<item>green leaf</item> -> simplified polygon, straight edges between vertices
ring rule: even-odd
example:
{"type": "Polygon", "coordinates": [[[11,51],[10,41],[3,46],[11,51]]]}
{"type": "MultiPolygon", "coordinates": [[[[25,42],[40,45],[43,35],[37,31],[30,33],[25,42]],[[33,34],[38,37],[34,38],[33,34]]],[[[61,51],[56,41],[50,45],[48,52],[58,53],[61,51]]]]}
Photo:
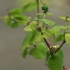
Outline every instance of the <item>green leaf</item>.
{"type": "Polygon", "coordinates": [[[53,33],[55,35],[59,35],[60,31],[60,28],[61,30],[63,26],[57,26],[53,27],[51,30],[50,28],[51,33],[53,33]]]}
{"type": "Polygon", "coordinates": [[[32,45],[36,43],[41,41],[42,40],[42,36],[41,33],[35,30],[33,35],[32,36],[30,40],[30,44],[32,45]]]}
{"type": "Polygon", "coordinates": [[[32,2],[31,2],[24,6],[23,9],[24,12],[32,11],[32,10],[36,9],[37,5],[38,4],[34,1],[32,2]]]}
{"type": "Polygon", "coordinates": [[[59,56],[59,58],[63,60],[64,59],[64,55],[62,49],[60,49],[55,55],[59,56]]]}
{"type": "Polygon", "coordinates": [[[36,21],[32,21],[29,25],[24,28],[25,31],[31,31],[36,30],[36,26],[37,22],[36,21]]]}
{"type": "Polygon", "coordinates": [[[56,55],[51,56],[48,60],[47,65],[50,70],[63,70],[63,63],[62,59],[61,59],[56,55]]]}
{"type": "Polygon", "coordinates": [[[53,34],[49,31],[51,30],[45,29],[42,30],[43,34],[44,39],[45,38],[49,38],[53,36],[53,34]]]}
{"type": "Polygon", "coordinates": [[[58,35],[58,37],[53,41],[57,42],[62,41],[64,38],[64,34],[62,34],[58,35]]]}
{"type": "Polygon", "coordinates": [[[11,9],[9,13],[12,15],[22,15],[22,13],[20,9],[16,8],[12,10],[11,9]]]}
{"type": "MultiPolygon", "coordinates": [[[[66,20],[66,17],[60,17],[60,19],[66,20]]],[[[70,18],[67,18],[68,21],[70,21],[70,18]]]]}
{"type": "Polygon", "coordinates": [[[31,17],[28,17],[27,19],[28,23],[31,19],[31,17]]]}
{"type": "Polygon", "coordinates": [[[49,50],[46,52],[46,63],[51,55],[49,54],[51,54],[49,50]]]}
{"type": "Polygon", "coordinates": [[[22,24],[26,24],[27,20],[26,22],[27,18],[26,16],[19,15],[15,15],[10,17],[9,16],[5,16],[4,19],[5,23],[10,27],[15,28],[21,25],[22,24]]]}
{"type": "Polygon", "coordinates": [[[69,34],[65,34],[65,39],[67,44],[70,46],[70,34],[68,33],[69,34]]]}
{"type": "Polygon", "coordinates": [[[29,25],[25,27],[24,30],[25,31],[32,31],[32,29],[30,25],[29,25]]]}
{"type": "Polygon", "coordinates": [[[36,30],[36,25],[37,27],[36,23],[37,25],[37,21],[32,21],[30,24],[30,25],[32,29],[32,30],[36,30]]]}
{"type": "Polygon", "coordinates": [[[45,44],[41,42],[37,44],[36,47],[32,48],[30,51],[30,56],[31,54],[34,58],[38,59],[41,59],[45,57],[46,55],[46,49],[47,49],[45,44]]]}
{"type": "Polygon", "coordinates": [[[52,26],[56,23],[50,20],[44,19],[42,19],[42,23],[43,21],[44,23],[50,25],[48,26],[52,26]]]}
{"type": "Polygon", "coordinates": [[[22,52],[22,57],[25,58],[26,58],[26,56],[28,53],[28,49],[27,48],[23,50],[25,51],[22,52]]]}
{"type": "Polygon", "coordinates": [[[31,36],[32,38],[33,32],[29,32],[26,37],[25,37],[21,47],[21,49],[24,49],[30,46],[29,43],[31,36]]]}

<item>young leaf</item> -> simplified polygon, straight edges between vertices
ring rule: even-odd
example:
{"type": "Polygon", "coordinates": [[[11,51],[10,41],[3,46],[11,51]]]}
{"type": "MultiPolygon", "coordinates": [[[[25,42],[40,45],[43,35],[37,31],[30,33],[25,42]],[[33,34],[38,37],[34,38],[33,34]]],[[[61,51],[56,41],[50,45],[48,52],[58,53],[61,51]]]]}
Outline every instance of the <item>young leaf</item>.
{"type": "Polygon", "coordinates": [[[42,30],[43,34],[44,39],[45,38],[49,38],[53,36],[53,35],[49,30],[45,29],[42,30]]]}
{"type": "Polygon", "coordinates": [[[11,9],[9,13],[12,15],[22,15],[22,13],[20,9],[16,8],[12,10],[11,9]]]}
{"type": "Polygon", "coordinates": [[[44,23],[50,25],[48,26],[52,26],[56,23],[50,20],[44,19],[42,19],[42,23],[43,21],[44,23]]]}
{"type": "Polygon", "coordinates": [[[22,57],[25,58],[26,58],[26,56],[28,53],[28,49],[27,48],[23,50],[25,51],[22,52],[22,57]]]}
{"type": "MultiPolygon", "coordinates": [[[[60,17],[60,19],[66,20],[66,17],[60,17]]],[[[67,18],[68,21],[70,21],[70,18],[67,18]]]]}
{"type": "Polygon", "coordinates": [[[32,44],[31,45],[36,43],[42,40],[42,36],[41,33],[35,30],[34,33],[29,41],[31,42],[28,44],[32,44]]]}
{"type": "Polygon", "coordinates": [[[70,34],[65,34],[65,39],[67,44],[70,46],[70,34]]]}
{"type": "Polygon", "coordinates": [[[37,22],[36,21],[32,21],[28,26],[24,28],[25,31],[29,31],[36,30],[36,24],[37,22]]]}
{"type": "Polygon", "coordinates": [[[57,26],[53,27],[51,30],[50,28],[51,33],[53,33],[55,35],[59,35],[60,31],[60,28],[61,30],[63,26],[57,26]]]}
{"type": "Polygon", "coordinates": [[[62,34],[58,35],[58,37],[53,41],[57,42],[62,41],[64,38],[64,34],[62,34]]]}
{"type": "Polygon", "coordinates": [[[24,30],[25,31],[32,31],[32,29],[30,25],[29,25],[25,27],[24,30]]]}
{"type": "Polygon", "coordinates": [[[29,43],[31,36],[32,38],[33,32],[29,32],[25,38],[22,44],[21,49],[24,49],[30,46],[29,43]]]}
{"type": "Polygon", "coordinates": [[[37,3],[34,1],[29,3],[23,7],[23,11],[26,12],[34,10],[37,6],[37,3]]]}
{"type": "Polygon", "coordinates": [[[63,70],[63,63],[62,59],[58,58],[60,57],[56,55],[54,55],[50,57],[47,62],[47,65],[50,70],[63,70]]]}
{"type": "Polygon", "coordinates": [[[36,30],[36,25],[37,27],[36,23],[37,25],[37,21],[32,21],[30,24],[30,25],[32,29],[32,30],[36,30]]]}
{"type": "Polygon", "coordinates": [[[47,49],[45,44],[41,42],[37,44],[36,47],[32,48],[30,51],[30,56],[31,54],[34,58],[38,59],[41,59],[45,57],[46,55],[46,49],[47,49]]]}

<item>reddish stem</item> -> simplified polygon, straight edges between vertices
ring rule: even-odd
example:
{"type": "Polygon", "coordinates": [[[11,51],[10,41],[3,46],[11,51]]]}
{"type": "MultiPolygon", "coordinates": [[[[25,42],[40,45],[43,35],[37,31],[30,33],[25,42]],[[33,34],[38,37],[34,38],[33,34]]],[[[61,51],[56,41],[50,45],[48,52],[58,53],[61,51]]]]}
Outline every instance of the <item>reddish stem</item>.
{"type": "Polygon", "coordinates": [[[63,65],[63,70],[67,70],[68,69],[64,66],[63,65]]]}

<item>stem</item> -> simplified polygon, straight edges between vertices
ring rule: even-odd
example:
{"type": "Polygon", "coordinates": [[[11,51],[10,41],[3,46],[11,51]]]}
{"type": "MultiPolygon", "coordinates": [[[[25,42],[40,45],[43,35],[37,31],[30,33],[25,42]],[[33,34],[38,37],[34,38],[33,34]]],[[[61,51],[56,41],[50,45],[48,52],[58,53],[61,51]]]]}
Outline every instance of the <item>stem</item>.
{"type": "MultiPolygon", "coordinates": [[[[47,40],[44,38],[43,38],[50,51],[52,55],[51,47],[49,46],[53,46],[47,41],[49,40],[47,40]]],[[[43,36],[43,33],[40,27],[39,30],[43,36]]]]}
{"type": "Polygon", "coordinates": [[[63,70],[67,70],[65,66],[63,66],[63,70]]]}
{"type": "Polygon", "coordinates": [[[60,48],[64,45],[65,41],[63,41],[60,46],[55,52],[55,53],[59,51],[60,48]]]}
{"type": "MultiPolygon", "coordinates": [[[[39,13],[39,0],[36,0],[37,4],[37,13],[39,13]]],[[[39,18],[39,15],[37,15],[37,18],[39,18]]],[[[39,19],[38,21],[38,27],[39,25],[39,19]]]]}

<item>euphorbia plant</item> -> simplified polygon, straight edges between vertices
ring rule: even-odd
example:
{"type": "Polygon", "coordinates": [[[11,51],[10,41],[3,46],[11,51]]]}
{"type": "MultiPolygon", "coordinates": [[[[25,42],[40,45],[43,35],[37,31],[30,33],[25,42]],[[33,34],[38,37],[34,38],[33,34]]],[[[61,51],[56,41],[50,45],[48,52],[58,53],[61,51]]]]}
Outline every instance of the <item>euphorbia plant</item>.
{"type": "MultiPolygon", "coordinates": [[[[33,17],[24,15],[23,16],[22,12],[19,8],[15,8],[15,9],[9,11],[8,16],[2,17],[0,17],[0,18],[4,18],[5,23],[10,27],[13,28],[19,27],[21,25],[25,25],[24,31],[28,32],[28,33],[25,38],[22,44],[21,49],[22,51],[23,49],[22,56],[25,58],[27,55],[28,54],[32,56],[37,59],[41,59],[46,58],[45,63],[46,66],[51,70],[67,70],[64,65],[63,62],[64,57],[61,47],[65,44],[63,43],[67,43],[70,47],[70,36],[69,27],[70,29],[69,23],[70,19],[68,15],[65,17],[59,17],[62,19],[66,22],[66,25],[62,26],[58,25],[59,26],[54,26],[55,22],[54,22],[50,20],[49,20],[45,18],[54,14],[50,13],[49,14],[49,9],[47,5],[45,4],[40,0],[34,0],[24,6],[23,8],[23,12],[27,12],[31,11],[35,9],[37,9],[37,13],[35,18],[32,21],[31,18],[33,17]],[[51,38],[55,39],[53,40],[54,44],[51,44],[50,40],[48,39],[52,39],[51,38]],[[61,42],[61,44],[56,44],[57,42],[61,42]],[[40,8],[42,11],[41,13],[39,10],[40,8]],[[62,32],[60,31],[63,30],[62,32]]],[[[67,13],[69,13],[68,11],[67,13]]]]}

